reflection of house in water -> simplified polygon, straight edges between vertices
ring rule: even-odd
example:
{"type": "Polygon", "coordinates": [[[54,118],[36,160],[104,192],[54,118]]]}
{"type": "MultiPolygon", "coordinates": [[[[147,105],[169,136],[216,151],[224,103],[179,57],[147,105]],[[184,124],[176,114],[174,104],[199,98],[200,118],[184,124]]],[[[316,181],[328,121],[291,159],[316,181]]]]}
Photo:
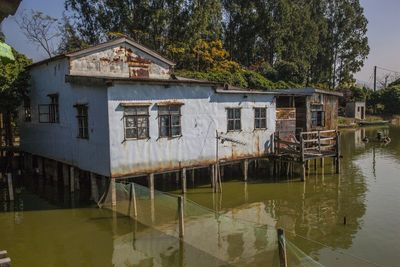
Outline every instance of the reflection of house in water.
{"type": "Polygon", "coordinates": [[[187,266],[219,266],[223,263],[253,266],[273,266],[277,249],[275,224],[274,220],[266,210],[265,204],[261,202],[234,208],[219,216],[214,213],[205,213],[185,218],[185,234],[183,252],[180,249],[176,231],[176,222],[168,223],[147,228],[134,234],[128,234],[115,238],[114,243],[113,264],[117,266],[134,265],[150,261],[157,266],[166,261],[172,263],[171,266],[176,266],[179,257],[183,257],[187,266]],[[262,227],[268,224],[272,227],[262,227]],[[254,220],[253,224],[247,220],[254,220]],[[255,227],[256,222],[260,227],[255,227]]]}
{"type": "Polygon", "coordinates": [[[365,146],[365,144],[363,140],[366,136],[365,132],[365,128],[360,128],[356,130],[355,129],[354,135],[354,139],[355,147],[358,148],[364,148],[365,146]]]}

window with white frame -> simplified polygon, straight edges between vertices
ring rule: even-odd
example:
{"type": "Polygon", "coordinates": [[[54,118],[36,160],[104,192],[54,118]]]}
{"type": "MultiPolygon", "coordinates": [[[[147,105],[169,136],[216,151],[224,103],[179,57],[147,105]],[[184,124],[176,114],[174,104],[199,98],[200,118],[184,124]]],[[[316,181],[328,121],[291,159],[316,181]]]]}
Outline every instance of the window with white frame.
{"type": "Polygon", "coordinates": [[[125,139],[145,139],[149,138],[149,106],[124,106],[124,129],[125,139]]]}
{"type": "Polygon", "coordinates": [[[255,119],[254,124],[254,128],[257,129],[266,129],[267,127],[267,108],[263,107],[257,107],[255,108],[254,109],[254,117],[255,119]]]}
{"type": "Polygon", "coordinates": [[[158,107],[159,129],[159,137],[178,137],[182,135],[181,130],[181,105],[159,105],[158,107]]]}
{"type": "Polygon", "coordinates": [[[227,108],[227,131],[240,131],[241,129],[241,108],[227,108]]]}

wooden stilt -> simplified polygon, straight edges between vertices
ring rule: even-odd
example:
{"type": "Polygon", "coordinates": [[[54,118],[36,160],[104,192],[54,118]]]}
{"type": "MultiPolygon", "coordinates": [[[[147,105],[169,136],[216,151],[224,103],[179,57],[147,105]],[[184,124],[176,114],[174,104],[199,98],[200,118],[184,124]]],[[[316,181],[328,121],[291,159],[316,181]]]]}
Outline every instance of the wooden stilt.
{"type": "Polygon", "coordinates": [[[194,188],[195,178],[195,169],[192,169],[191,174],[191,183],[193,188],[194,188]]]}
{"type": "Polygon", "coordinates": [[[314,170],[317,170],[317,159],[314,159],[314,170]]]}
{"type": "Polygon", "coordinates": [[[321,158],[320,161],[320,167],[323,168],[324,166],[324,158],[321,158]]]}

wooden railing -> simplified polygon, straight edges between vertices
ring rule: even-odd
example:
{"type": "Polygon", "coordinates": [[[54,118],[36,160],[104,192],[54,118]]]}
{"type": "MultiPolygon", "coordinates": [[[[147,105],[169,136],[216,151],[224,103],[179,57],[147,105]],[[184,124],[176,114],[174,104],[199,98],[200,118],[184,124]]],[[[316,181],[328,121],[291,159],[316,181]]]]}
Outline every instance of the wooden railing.
{"type": "Polygon", "coordinates": [[[281,155],[286,154],[286,155],[298,158],[302,161],[306,160],[308,158],[314,158],[326,156],[334,156],[339,154],[339,141],[340,135],[338,131],[334,130],[326,130],[324,131],[320,131],[302,132],[298,135],[300,140],[298,140],[294,137],[292,138],[296,140],[282,140],[279,136],[279,132],[275,136],[275,151],[277,155],[281,155]]]}

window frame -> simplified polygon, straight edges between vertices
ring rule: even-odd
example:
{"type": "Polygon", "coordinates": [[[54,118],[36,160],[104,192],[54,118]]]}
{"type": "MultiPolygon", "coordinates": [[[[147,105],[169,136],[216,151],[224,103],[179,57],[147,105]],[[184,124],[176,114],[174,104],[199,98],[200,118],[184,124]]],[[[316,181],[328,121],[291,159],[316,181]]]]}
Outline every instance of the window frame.
{"type": "Polygon", "coordinates": [[[169,138],[169,139],[182,137],[182,122],[181,118],[182,116],[182,112],[181,110],[182,104],[159,104],[158,107],[158,120],[159,134],[159,138],[169,138]],[[162,121],[163,118],[168,118],[169,124],[168,122],[167,128],[168,126],[168,133],[169,134],[165,135],[162,134],[163,130],[162,121]],[[171,107],[179,108],[178,109],[178,114],[174,113],[171,113],[171,107]],[[172,130],[174,127],[179,129],[179,134],[175,135],[172,134],[174,130],[172,130]],[[168,113],[164,114],[161,114],[161,108],[168,108],[168,113]],[[173,125],[173,118],[178,118],[178,120],[179,124],[173,125]]]}
{"type": "Polygon", "coordinates": [[[77,139],[83,139],[88,140],[89,138],[89,123],[88,116],[89,118],[88,107],[89,109],[88,104],[75,104],[74,107],[76,108],[77,116],[76,114],[78,129],[77,139]],[[83,113],[87,113],[82,115],[80,112],[80,109],[82,109],[83,113]],[[83,127],[81,127],[81,122],[83,123],[83,127]],[[81,130],[82,128],[82,132],[81,130]],[[86,128],[86,132],[85,130],[86,128]]]}
{"type": "Polygon", "coordinates": [[[59,94],[57,93],[55,94],[49,94],[48,97],[50,98],[49,111],[49,122],[52,123],[58,123],[60,122],[59,109],[59,94]]]}
{"type": "Polygon", "coordinates": [[[241,113],[242,108],[240,107],[227,107],[226,109],[227,127],[227,132],[238,132],[242,131],[242,127],[241,118],[242,118],[241,113]],[[239,118],[235,118],[235,111],[238,110],[239,110],[239,118]],[[232,109],[233,114],[233,118],[229,118],[229,111],[231,111],[232,109]],[[233,121],[233,129],[230,129],[229,124],[230,121],[233,121]],[[239,128],[236,127],[237,123],[238,121],[239,123],[239,128]]]}
{"type": "Polygon", "coordinates": [[[254,130],[267,130],[268,128],[268,108],[266,107],[255,107],[253,108],[254,112],[254,130]],[[256,115],[256,110],[264,110],[265,112],[265,116],[264,118],[262,117],[257,118],[256,115]],[[265,127],[256,127],[257,123],[257,119],[261,124],[262,120],[265,120],[265,127]]]}
{"type": "Polygon", "coordinates": [[[314,128],[320,128],[325,127],[325,113],[324,106],[322,105],[312,105],[310,109],[311,113],[311,127],[314,128]],[[316,116],[316,124],[314,124],[314,116],[313,116],[315,112],[316,116]]]}
{"type": "Polygon", "coordinates": [[[124,106],[123,104],[124,112],[123,118],[124,130],[124,140],[142,140],[149,139],[150,137],[150,119],[149,106],[151,105],[128,105],[124,106]],[[139,137],[139,128],[143,128],[138,126],[138,122],[137,119],[140,118],[145,118],[147,126],[146,129],[146,137],[139,137]],[[137,108],[146,108],[147,113],[146,115],[142,114],[138,114],[137,110],[135,115],[130,115],[126,114],[126,110],[132,108],[130,109],[137,108]],[[128,117],[132,117],[135,119],[136,123],[136,127],[127,127],[127,121],[126,121],[128,117]],[[137,137],[127,137],[127,129],[134,129],[136,128],[137,130],[137,137]]]}

